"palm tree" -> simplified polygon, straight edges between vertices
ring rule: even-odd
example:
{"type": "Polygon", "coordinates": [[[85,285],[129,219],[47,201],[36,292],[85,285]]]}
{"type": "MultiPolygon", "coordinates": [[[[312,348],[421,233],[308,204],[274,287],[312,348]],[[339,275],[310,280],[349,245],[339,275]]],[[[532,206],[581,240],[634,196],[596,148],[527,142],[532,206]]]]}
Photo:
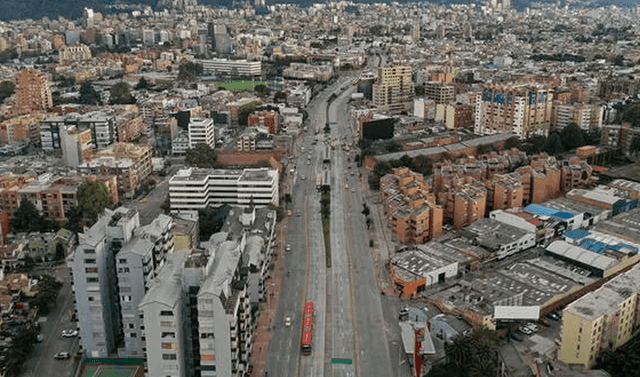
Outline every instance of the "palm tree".
{"type": "Polygon", "coordinates": [[[462,368],[466,363],[466,361],[471,359],[472,354],[471,350],[470,343],[467,338],[461,335],[459,335],[454,338],[452,344],[445,344],[445,353],[448,361],[457,367],[462,368]]]}

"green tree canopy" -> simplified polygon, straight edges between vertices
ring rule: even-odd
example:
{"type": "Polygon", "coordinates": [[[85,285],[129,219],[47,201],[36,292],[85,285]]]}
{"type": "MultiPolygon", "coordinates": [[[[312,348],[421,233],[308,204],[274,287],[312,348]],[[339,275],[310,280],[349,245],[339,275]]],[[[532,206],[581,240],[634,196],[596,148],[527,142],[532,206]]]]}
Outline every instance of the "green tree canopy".
{"type": "Polygon", "coordinates": [[[131,95],[130,90],[130,86],[125,82],[119,82],[111,87],[110,92],[110,104],[135,104],[136,102],[135,97],[131,95]]]}
{"type": "Polygon", "coordinates": [[[83,215],[92,219],[93,220],[97,219],[98,215],[103,212],[106,207],[110,204],[109,191],[106,185],[100,181],[85,180],[79,187],[77,193],[78,209],[83,215]]]}
{"type": "Polygon", "coordinates": [[[521,145],[520,140],[517,136],[513,136],[506,140],[504,144],[504,148],[507,149],[516,148],[520,148],[521,145]]]}
{"type": "Polygon", "coordinates": [[[557,132],[553,132],[547,139],[544,147],[544,151],[554,156],[563,152],[564,152],[564,149],[561,136],[557,132]]]}
{"type": "Polygon", "coordinates": [[[4,100],[4,99],[9,97],[14,93],[15,89],[15,83],[11,81],[3,81],[1,82],[0,83],[0,102],[1,104],[4,100]]]}
{"type": "Polygon", "coordinates": [[[215,151],[208,145],[204,143],[199,143],[193,148],[188,150],[185,157],[185,163],[189,166],[194,166],[202,168],[212,168],[217,166],[216,161],[217,157],[215,151]]]}
{"type": "Polygon", "coordinates": [[[142,89],[148,89],[152,86],[146,80],[144,77],[141,77],[137,84],[136,83],[135,89],[139,90],[142,89]]]}
{"type": "Polygon", "coordinates": [[[17,209],[14,213],[10,223],[10,227],[14,233],[23,232],[30,232],[39,231],[42,221],[41,215],[33,203],[25,196],[23,196],[17,209]]]}
{"type": "Polygon", "coordinates": [[[101,104],[101,98],[99,93],[95,89],[92,84],[88,82],[84,82],[81,86],[79,90],[80,95],[78,99],[78,103],[89,105],[101,104]]]}
{"type": "Polygon", "coordinates": [[[571,123],[563,128],[560,133],[560,137],[563,145],[566,150],[572,150],[582,146],[585,144],[584,141],[583,133],[579,126],[575,123],[571,123]]]}
{"type": "Polygon", "coordinates": [[[640,103],[635,103],[625,107],[622,112],[622,122],[628,122],[634,127],[640,127],[640,103]]]}

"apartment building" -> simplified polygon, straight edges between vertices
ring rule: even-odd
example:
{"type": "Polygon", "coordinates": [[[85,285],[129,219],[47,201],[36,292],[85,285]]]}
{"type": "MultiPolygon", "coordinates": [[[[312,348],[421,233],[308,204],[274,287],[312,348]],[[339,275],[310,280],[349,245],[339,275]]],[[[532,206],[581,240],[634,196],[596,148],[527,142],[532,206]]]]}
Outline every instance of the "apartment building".
{"type": "Polygon", "coordinates": [[[164,263],[167,255],[173,252],[173,236],[170,232],[173,222],[171,217],[161,214],[148,225],[137,228],[134,236],[130,242],[123,244],[116,257],[116,273],[118,281],[118,290],[120,302],[120,314],[122,321],[124,345],[118,349],[118,357],[142,357],[146,344],[143,319],[139,317],[138,305],[144,297],[151,283],[164,263]]]}
{"type": "Polygon", "coordinates": [[[144,320],[144,333],[147,341],[146,354],[149,377],[216,376],[240,377],[247,375],[254,327],[250,306],[264,299],[265,279],[268,273],[271,257],[271,242],[275,225],[275,211],[267,209],[245,208],[234,207],[220,233],[215,234],[197,250],[179,250],[167,255],[166,261],[138,308],[144,320]]]}
{"type": "Polygon", "coordinates": [[[142,319],[144,327],[142,333],[146,342],[146,347],[142,348],[147,364],[147,372],[150,377],[161,376],[180,377],[193,375],[190,361],[194,358],[189,346],[190,332],[190,309],[186,292],[183,288],[183,270],[189,270],[188,258],[191,254],[190,250],[178,250],[173,253],[167,255],[166,262],[159,272],[158,277],[151,285],[147,293],[138,305],[139,315],[142,319]]]}
{"type": "Polygon", "coordinates": [[[272,203],[278,206],[279,200],[279,176],[278,171],[266,168],[241,170],[188,168],[179,170],[169,181],[169,194],[172,210],[192,210],[203,209],[210,205],[232,204],[265,206],[272,203]]]}
{"type": "Polygon", "coordinates": [[[579,104],[562,104],[558,105],[554,104],[552,124],[556,127],[555,128],[560,130],[572,123],[578,125],[579,128],[586,131],[590,131],[602,127],[603,111],[603,107],[601,106],[586,104],[583,103],[579,104]]]}
{"type": "Polygon", "coordinates": [[[116,255],[121,247],[132,239],[134,229],[139,226],[139,217],[136,211],[121,207],[113,211],[106,209],[104,213],[92,227],[84,232],[78,234],[78,244],[72,262],[73,282],[77,316],[80,330],[80,344],[82,352],[89,357],[106,357],[113,356],[116,352],[117,348],[123,344],[123,332],[119,306],[120,302],[116,276],[116,255]]]}
{"type": "Polygon", "coordinates": [[[526,139],[534,135],[547,135],[551,121],[553,92],[545,86],[539,85],[535,86],[522,84],[513,84],[509,85],[489,83],[484,85],[483,91],[476,96],[475,119],[474,125],[476,134],[490,134],[506,132],[513,132],[521,139],[526,139]]]}
{"type": "Polygon", "coordinates": [[[403,65],[383,67],[379,71],[379,76],[377,81],[373,86],[373,103],[379,110],[393,114],[401,113],[407,111],[411,111],[413,107],[414,91],[412,76],[412,67],[403,65]]]}
{"type": "Polygon", "coordinates": [[[188,126],[189,148],[192,149],[198,144],[202,143],[207,145],[212,148],[216,147],[215,146],[215,131],[213,119],[201,118],[191,118],[188,126]]]}
{"type": "Polygon", "coordinates": [[[117,138],[117,142],[131,142],[137,139],[142,135],[145,128],[144,120],[142,116],[136,113],[126,113],[122,115],[117,117],[115,126],[117,138]]]}
{"type": "Polygon", "coordinates": [[[480,181],[470,181],[447,187],[447,189],[438,195],[438,203],[444,208],[443,217],[444,221],[453,225],[456,229],[460,229],[471,224],[484,217],[487,206],[487,190],[480,181]]]}
{"type": "Polygon", "coordinates": [[[431,191],[431,187],[426,184],[422,175],[405,168],[395,168],[391,172],[380,179],[380,190],[382,199],[385,204],[385,212],[388,216],[392,234],[401,244],[421,244],[442,234],[443,209],[435,203],[435,197],[431,191]]]}
{"type": "Polygon", "coordinates": [[[81,115],[77,115],[52,117],[45,119],[40,122],[40,132],[41,148],[47,151],[58,150],[62,150],[61,137],[61,130],[69,126],[75,126],[79,133],[89,129],[93,147],[100,149],[105,148],[113,143],[117,140],[116,116],[103,112],[92,112],[81,115]]]}
{"type": "Polygon", "coordinates": [[[26,141],[36,145],[40,144],[39,123],[47,116],[37,113],[32,113],[7,119],[1,122],[0,123],[0,142],[6,143],[10,143],[18,141],[26,141]]]}
{"type": "Polygon", "coordinates": [[[487,211],[491,211],[497,209],[506,209],[516,207],[521,207],[523,202],[523,186],[519,173],[512,173],[510,174],[499,174],[494,176],[485,182],[485,187],[487,191],[487,211]]]}
{"type": "Polygon", "coordinates": [[[49,79],[47,75],[34,68],[26,68],[19,71],[16,77],[15,100],[15,113],[22,114],[40,110],[46,110],[53,106],[51,90],[49,84],[49,79]]]}
{"type": "Polygon", "coordinates": [[[58,50],[59,54],[59,60],[60,64],[67,64],[73,62],[79,62],[91,59],[91,51],[89,47],[83,44],[78,43],[76,44],[63,46],[58,50]]]}
{"type": "Polygon", "coordinates": [[[583,187],[591,182],[591,175],[593,171],[592,167],[583,160],[577,157],[572,157],[567,161],[563,161],[560,169],[561,173],[561,191],[567,192],[573,189],[583,187]]]}
{"type": "Polygon", "coordinates": [[[440,81],[429,81],[424,84],[424,93],[425,97],[432,100],[437,104],[441,104],[446,105],[455,102],[456,97],[455,88],[451,83],[442,82],[440,81]]]}
{"type": "Polygon", "coordinates": [[[114,211],[106,210],[92,227],[79,235],[79,244],[73,257],[72,265],[76,306],[81,336],[81,348],[87,357],[108,357],[116,354],[120,357],[142,357],[145,346],[144,325],[138,313],[138,305],[144,297],[151,283],[156,276],[167,255],[173,251],[173,241],[170,231],[172,224],[172,218],[162,214],[146,227],[140,227],[138,211],[120,207],[114,211]]]}
{"type": "Polygon", "coordinates": [[[257,132],[252,129],[247,129],[238,137],[237,148],[238,151],[255,151],[256,149],[257,132]]]}
{"type": "Polygon", "coordinates": [[[247,372],[251,350],[251,342],[253,335],[247,287],[246,276],[240,273],[243,266],[241,259],[241,250],[238,243],[226,241],[220,245],[221,252],[216,254],[214,264],[211,273],[206,279],[200,288],[197,295],[197,312],[199,348],[199,369],[201,377],[232,376],[243,376],[247,372]]]}
{"type": "Polygon", "coordinates": [[[561,341],[557,359],[568,364],[580,364],[587,368],[593,367],[596,363],[597,356],[606,350],[613,350],[623,345],[640,331],[640,310],[639,306],[640,286],[640,264],[630,270],[614,278],[595,291],[589,293],[568,305],[563,311],[563,317],[561,341]]]}
{"type": "Polygon", "coordinates": [[[631,152],[631,145],[634,138],[640,136],[640,128],[633,127],[628,123],[624,123],[621,125],[605,125],[602,127],[602,131],[600,143],[601,146],[613,149],[620,149],[622,152],[627,154],[631,152]]]}
{"type": "Polygon", "coordinates": [[[197,60],[202,65],[203,69],[206,74],[220,75],[224,75],[236,77],[248,77],[253,78],[262,76],[262,68],[261,61],[234,60],[222,59],[211,59],[209,60],[197,60]]]}

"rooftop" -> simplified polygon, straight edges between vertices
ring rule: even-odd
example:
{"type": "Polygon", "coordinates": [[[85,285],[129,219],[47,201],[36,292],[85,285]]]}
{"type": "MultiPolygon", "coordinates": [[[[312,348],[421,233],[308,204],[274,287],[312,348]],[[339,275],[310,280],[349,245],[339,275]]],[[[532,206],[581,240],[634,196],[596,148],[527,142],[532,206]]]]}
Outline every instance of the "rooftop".
{"type": "Polygon", "coordinates": [[[636,265],[635,267],[625,273],[620,275],[606,283],[602,287],[595,291],[589,293],[568,305],[565,311],[575,313],[581,317],[593,320],[598,318],[606,314],[616,311],[622,302],[631,296],[640,292],[640,265],[636,265]]]}
{"type": "Polygon", "coordinates": [[[590,251],[581,247],[575,246],[563,241],[554,241],[548,246],[546,250],[553,254],[566,258],[597,269],[603,272],[612,267],[617,263],[615,259],[590,251]]]}
{"type": "Polygon", "coordinates": [[[178,250],[173,253],[167,255],[164,266],[160,270],[159,274],[151,283],[149,290],[138,306],[141,307],[155,303],[159,303],[168,307],[173,308],[181,297],[182,285],[182,267],[185,261],[190,255],[190,250],[178,250]]]}

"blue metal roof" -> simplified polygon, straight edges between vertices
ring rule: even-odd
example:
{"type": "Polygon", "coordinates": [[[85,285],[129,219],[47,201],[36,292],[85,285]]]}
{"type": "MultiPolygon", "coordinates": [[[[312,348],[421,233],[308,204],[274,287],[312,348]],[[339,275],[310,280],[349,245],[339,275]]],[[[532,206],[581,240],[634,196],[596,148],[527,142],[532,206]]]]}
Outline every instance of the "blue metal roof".
{"type": "Polygon", "coordinates": [[[552,216],[558,217],[562,219],[569,219],[575,216],[575,214],[569,212],[559,211],[552,216]]]}
{"type": "Polygon", "coordinates": [[[528,211],[537,214],[545,216],[554,217],[560,218],[565,220],[574,217],[575,215],[574,213],[563,211],[559,211],[553,208],[537,204],[529,204],[524,209],[528,211]]]}
{"type": "Polygon", "coordinates": [[[564,233],[564,236],[572,239],[577,240],[585,237],[591,234],[589,231],[582,229],[576,229],[564,233]]]}
{"type": "Polygon", "coordinates": [[[537,204],[530,204],[525,207],[527,211],[546,216],[552,216],[558,211],[552,208],[544,206],[537,204]]]}

